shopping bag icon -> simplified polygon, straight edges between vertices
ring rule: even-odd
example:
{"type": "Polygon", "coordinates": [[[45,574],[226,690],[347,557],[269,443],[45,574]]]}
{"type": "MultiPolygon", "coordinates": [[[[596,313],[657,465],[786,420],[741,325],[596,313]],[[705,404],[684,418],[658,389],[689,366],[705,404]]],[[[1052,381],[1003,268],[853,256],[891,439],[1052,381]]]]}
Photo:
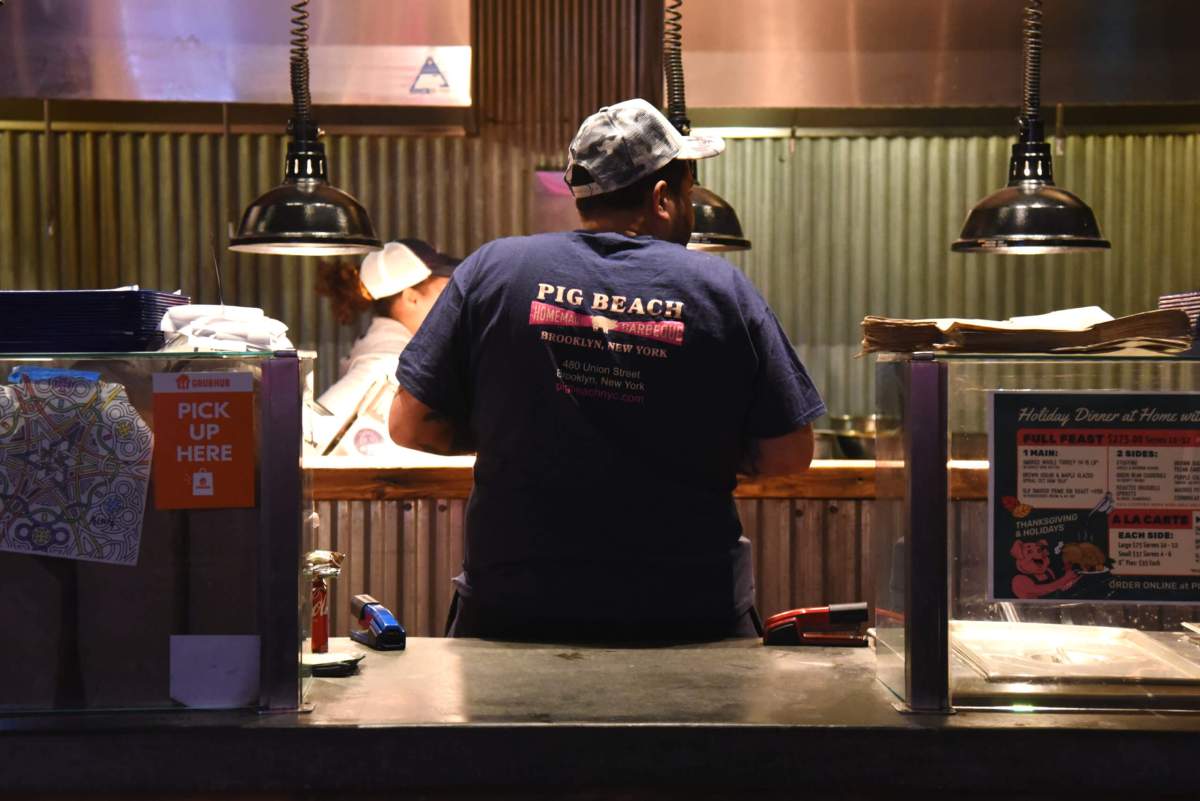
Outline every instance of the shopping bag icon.
{"type": "Polygon", "coordinates": [[[206,470],[202,470],[192,473],[192,496],[211,496],[214,494],[213,483],[213,472],[206,470]]]}

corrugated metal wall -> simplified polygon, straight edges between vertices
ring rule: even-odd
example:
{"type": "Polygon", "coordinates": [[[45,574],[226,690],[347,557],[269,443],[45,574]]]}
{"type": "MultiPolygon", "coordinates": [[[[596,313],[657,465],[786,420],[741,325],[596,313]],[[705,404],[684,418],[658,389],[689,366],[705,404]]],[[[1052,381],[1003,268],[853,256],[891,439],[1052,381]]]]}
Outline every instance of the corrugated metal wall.
{"type": "MultiPolygon", "coordinates": [[[[704,164],[701,178],[736,206],[755,249],[732,257],[762,289],[795,341],[834,412],[868,412],[874,407],[871,359],[855,359],[863,315],[1001,317],[1095,302],[1116,315],[1151,308],[1162,292],[1200,287],[1197,134],[1068,136],[1056,163],[1060,183],[1090,202],[1114,248],[1108,255],[1020,257],[950,255],[948,248],[971,204],[1003,183],[1009,141],[1001,137],[821,137],[732,140],[725,155],[704,164]]],[[[181,289],[203,303],[217,301],[209,244],[216,237],[227,302],[261,306],[290,325],[298,346],[319,351],[318,386],[327,386],[356,332],[334,324],[327,305],[312,292],[316,266],[312,260],[236,256],[225,251],[225,219],[236,219],[245,201],[278,181],[285,140],[282,135],[221,135],[202,133],[67,132],[53,134],[53,159],[45,158],[45,133],[0,129],[0,288],[70,288],[139,283],[150,288],[181,289]]],[[[562,160],[561,153],[484,135],[476,137],[331,136],[328,143],[333,181],[366,203],[383,237],[420,236],[454,254],[465,254],[490,238],[528,231],[527,193],[533,166],[562,160]]]]}
{"type": "Polygon", "coordinates": [[[478,0],[472,7],[478,53],[476,90],[481,124],[495,127],[505,138],[518,138],[545,148],[564,149],[581,120],[603,105],[638,95],[658,104],[662,90],[661,43],[663,13],[662,0],[478,0]]]}
{"type": "Polygon", "coordinates": [[[734,140],[722,157],[703,163],[700,178],[735,206],[755,249],[732,257],[760,287],[795,340],[833,412],[866,413],[874,408],[871,359],[856,359],[862,317],[869,313],[905,317],[950,316],[1000,318],[1080,305],[1099,304],[1115,315],[1153,308],[1160,293],[1200,287],[1200,206],[1196,205],[1198,134],[1068,136],[1055,160],[1058,183],[1090,203],[1114,249],[1107,254],[1012,257],[952,254],[948,251],[970,206],[1005,183],[1010,140],[1000,137],[823,137],[734,140]]]}
{"type": "MultiPolygon", "coordinates": [[[[197,302],[217,303],[213,252],[222,265],[224,299],[228,303],[257,306],[289,325],[296,345],[319,351],[318,380],[325,387],[335,378],[338,354],[346,353],[357,331],[334,323],[328,303],[313,292],[317,261],[308,259],[236,255],[227,251],[227,219],[236,221],[244,203],[280,180],[286,140],[282,135],[234,135],[226,148],[221,135],[182,133],[55,133],[53,167],[44,156],[44,133],[0,130],[0,289],[106,287],[136,283],[148,288],[181,289],[197,302]],[[231,188],[222,179],[226,157],[237,180],[231,188]]],[[[526,198],[531,169],[543,158],[530,149],[485,138],[435,137],[330,136],[327,142],[333,181],[366,204],[382,237],[420,236],[451,253],[464,255],[487,240],[526,230],[526,198]]]]}

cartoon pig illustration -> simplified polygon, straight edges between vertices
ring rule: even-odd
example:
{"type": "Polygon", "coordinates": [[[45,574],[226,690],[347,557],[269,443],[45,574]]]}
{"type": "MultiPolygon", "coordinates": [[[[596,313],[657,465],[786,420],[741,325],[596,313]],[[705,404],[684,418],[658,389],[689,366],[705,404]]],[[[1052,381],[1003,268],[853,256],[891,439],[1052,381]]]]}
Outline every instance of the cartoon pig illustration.
{"type": "Polygon", "coordinates": [[[1056,577],[1050,566],[1050,556],[1047,541],[1043,539],[1035,541],[1015,541],[1009,553],[1014,557],[1019,574],[1012,579],[1012,591],[1019,599],[1034,599],[1043,597],[1068,588],[1078,582],[1079,576],[1069,566],[1062,577],[1056,577]]]}

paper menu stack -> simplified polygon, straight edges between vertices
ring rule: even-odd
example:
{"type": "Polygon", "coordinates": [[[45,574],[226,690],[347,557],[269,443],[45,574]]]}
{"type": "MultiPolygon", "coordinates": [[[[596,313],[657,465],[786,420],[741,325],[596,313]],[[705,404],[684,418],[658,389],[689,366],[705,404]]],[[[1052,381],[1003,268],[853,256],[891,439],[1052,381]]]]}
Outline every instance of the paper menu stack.
{"type": "Polygon", "coordinates": [[[862,352],[883,351],[903,352],[930,351],[982,353],[1107,353],[1120,352],[1173,353],[1188,349],[1191,344],[1191,326],[1187,314],[1179,309],[1160,309],[1114,319],[1098,307],[1082,307],[1031,317],[1019,317],[1004,321],[961,319],[938,319],[910,320],[871,316],[863,320],[862,352]]]}

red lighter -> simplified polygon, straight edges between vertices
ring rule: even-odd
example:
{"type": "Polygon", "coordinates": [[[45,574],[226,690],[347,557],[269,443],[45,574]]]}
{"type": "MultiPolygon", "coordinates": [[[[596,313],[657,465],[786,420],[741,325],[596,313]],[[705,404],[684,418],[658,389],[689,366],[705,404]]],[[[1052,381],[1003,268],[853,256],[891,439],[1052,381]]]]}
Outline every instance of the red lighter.
{"type": "Polygon", "coordinates": [[[771,616],[765,622],[763,639],[764,645],[805,645],[862,647],[867,645],[867,638],[862,630],[868,619],[868,608],[865,602],[788,610],[771,616]]]}

